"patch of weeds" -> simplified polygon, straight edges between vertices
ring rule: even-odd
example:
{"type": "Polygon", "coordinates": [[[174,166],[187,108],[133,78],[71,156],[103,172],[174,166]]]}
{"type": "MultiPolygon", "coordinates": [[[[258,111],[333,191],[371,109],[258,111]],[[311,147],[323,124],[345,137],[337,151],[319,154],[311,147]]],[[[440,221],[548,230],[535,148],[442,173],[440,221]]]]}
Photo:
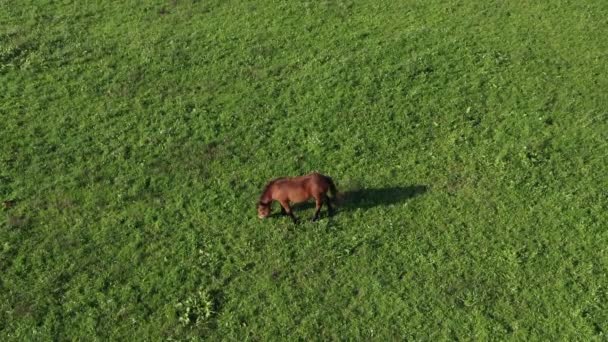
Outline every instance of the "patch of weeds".
{"type": "Polygon", "coordinates": [[[207,290],[199,288],[195,293],[182,302],[177,303],[176,306],[178,313],[178,321],[185,327],[196,327],[208,322],[214,313],[213,308],[213,299],[207,290]]]}
{"type": "Polygon", "coordinates": [[[9,209],[14,207],[16,203],[16,201],[14,200],[6,200],[2,202],[2,207],[5,209],[9,209]]]}
{"type": "Polygon", "coordinates": [[[13,44],[7,44],[1,47],[0,48],[0,71],[13,67],[19,67],[25,63],[26,63],[29,54],[34,48],[32,44],[25,42],[13,44]]]}

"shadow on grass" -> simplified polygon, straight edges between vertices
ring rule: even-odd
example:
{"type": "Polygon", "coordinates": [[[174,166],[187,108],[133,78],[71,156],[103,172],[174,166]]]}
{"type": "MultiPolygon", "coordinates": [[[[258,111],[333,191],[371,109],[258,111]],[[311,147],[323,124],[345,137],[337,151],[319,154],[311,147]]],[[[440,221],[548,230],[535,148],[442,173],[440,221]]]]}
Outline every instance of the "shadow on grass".
{"type": "Polygon", "coordinates": [[[414,185],[412,186],[401,186],[381,188],[374,188],[351,190],[339,194],[338,199],[338,210],[342,211],[346,211],[358,209],[367,209],[379,206],[384,206],[391,205],[403,202],[407,200],[423,194],[428,191],[428,187],[425,185],[414,185]]]}

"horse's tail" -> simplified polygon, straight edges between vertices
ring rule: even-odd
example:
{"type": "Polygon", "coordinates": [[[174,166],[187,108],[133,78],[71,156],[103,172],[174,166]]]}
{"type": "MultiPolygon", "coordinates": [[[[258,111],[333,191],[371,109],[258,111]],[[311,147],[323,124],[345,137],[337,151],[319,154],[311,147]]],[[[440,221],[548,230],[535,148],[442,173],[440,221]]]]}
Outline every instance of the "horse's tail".
{"type": "Polygon", "coordinates": [[[338,193],[338,191],[332,178],[328,176],[324,176],[329,185],[329,189],[332,195],[332,199],[337,199],[338,193]]]}

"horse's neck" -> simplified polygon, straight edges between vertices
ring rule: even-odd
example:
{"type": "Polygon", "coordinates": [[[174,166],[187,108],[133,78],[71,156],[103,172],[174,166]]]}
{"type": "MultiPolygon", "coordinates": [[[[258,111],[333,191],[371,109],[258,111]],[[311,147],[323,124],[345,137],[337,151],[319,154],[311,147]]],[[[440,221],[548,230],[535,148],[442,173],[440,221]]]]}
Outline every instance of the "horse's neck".
{"type": "Polygon", "coordinates": [[[263,194],[262,194],[260,198],[260,202],[264,203],[269,202],[272,200],[271,195],[271,190],[269,185],[265,190],[263,194]]]}

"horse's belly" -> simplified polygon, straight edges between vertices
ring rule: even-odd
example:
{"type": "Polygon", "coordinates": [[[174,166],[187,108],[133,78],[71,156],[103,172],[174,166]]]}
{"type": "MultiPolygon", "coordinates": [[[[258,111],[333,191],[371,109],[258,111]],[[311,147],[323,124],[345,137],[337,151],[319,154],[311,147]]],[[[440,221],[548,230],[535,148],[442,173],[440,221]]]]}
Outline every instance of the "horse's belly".
{"type": "Polygon", "coordinates": [[[304,194],[290,194],[289,198],[290,202],[295,203],[299,203],[308,200],[309,196],[308,196],[304,194]]]}

